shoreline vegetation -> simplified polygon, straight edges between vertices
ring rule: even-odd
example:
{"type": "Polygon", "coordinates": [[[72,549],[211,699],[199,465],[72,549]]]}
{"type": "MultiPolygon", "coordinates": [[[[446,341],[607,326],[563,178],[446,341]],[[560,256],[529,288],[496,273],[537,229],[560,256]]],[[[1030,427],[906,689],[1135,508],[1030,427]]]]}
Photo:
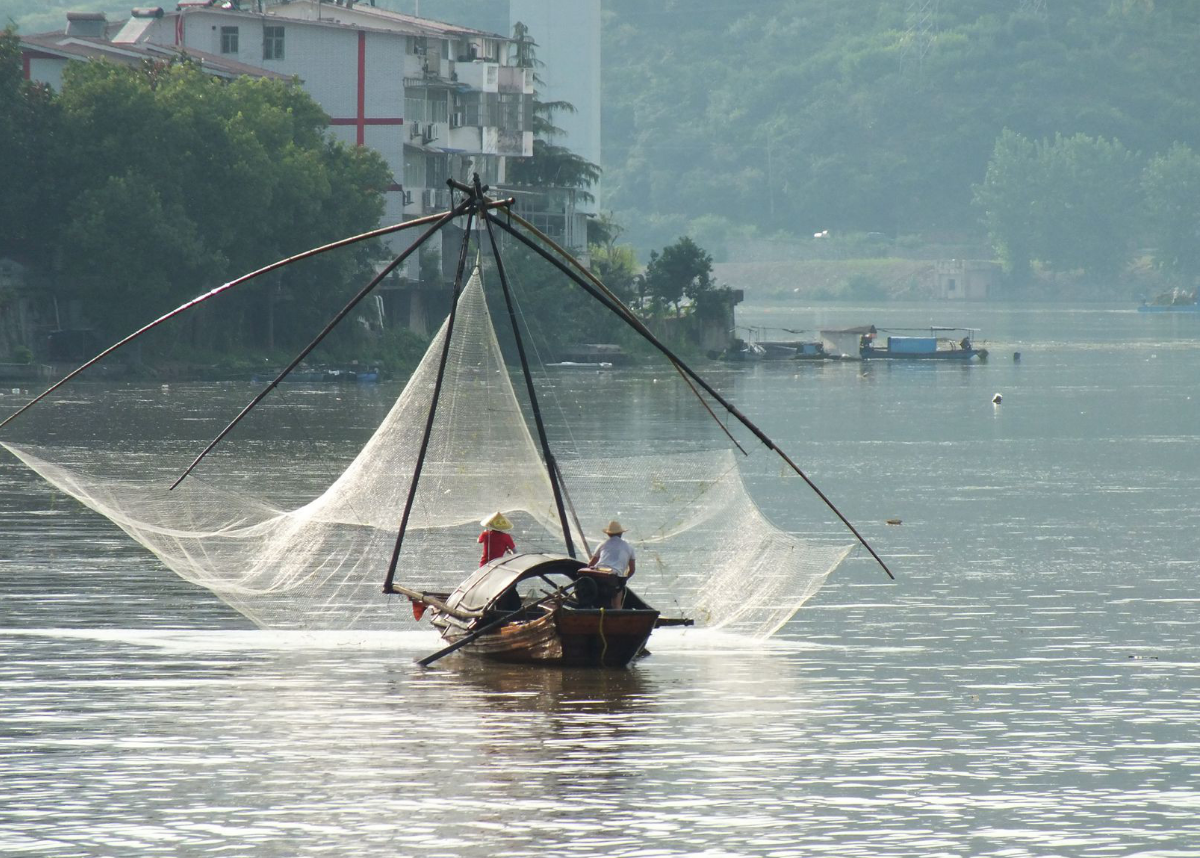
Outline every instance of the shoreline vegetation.
{"type": "MultiPolygon", "coordinates": [[[[687,354],[714,351],[700,336],[729,329],[737,300],[924,302],[948,294],[937,266],[956,261],[986,268],[990,301],[1138,303],[1175,288],[1192,293],[1200,281],[1200,116],[1194,46],[1200,30],[1200,4],[1094,3],[1076,0],[1001,10],[982,2],[943,5],[934,26],[918,29],[900,4],[769,1],[742,11],[731,28],[725,6],[704,11],[664,0],[610,0],[604,24],[605,146],[603,214],[589,225],[592,260],[601,279],[687,354]],[[918,35],[925,41],[919,65],[908,50],[918,35]]],[[[60,92],[23,80],[18,32],[13,25],[0,32],[0,359],[18,367],[90,356],[147,320],[239,274],[307,247],[374,227],[382,214],[378,188],[395,179],[375,152],[333,142],[324,111],[303,92],[283,82],[210,79],[189,62],[122,71],[101,63],[69,65],[60,92]],[[47,349],[47,332],[88,333],[96,339],[68,350],[47,349]]],[[[346,296],[340,290],[371,276],[387,253],[366,244],[355,251],[316,260],[195,316],[168,336],[151,335],[123,360],[148,376],[242,378],[288,361],[346,296]]],[[[549,352],[584,343],[614,343],[638,357],[621,328],[585,302],[559,301],[549,281],[516,255],[511,266],[526,286],[549,352]]],[[[408,332],[398,310],[386,320],[363,317],[313,355],[312,365],[364,364],[403,374],[429,337],[408,332]]],[[[601,171],[571,154],[552,125],[556,102],[534,101],[535,157],[520,168],[531,182],[568,174],[586,194],[601,171]]],[[[421,254],[421,281],[441,260],[421,254]]],[[[981,297],[959,281],[956,297],[981,297]]],[[[465,15],[478,0],[458,0],[465,15]]]]}

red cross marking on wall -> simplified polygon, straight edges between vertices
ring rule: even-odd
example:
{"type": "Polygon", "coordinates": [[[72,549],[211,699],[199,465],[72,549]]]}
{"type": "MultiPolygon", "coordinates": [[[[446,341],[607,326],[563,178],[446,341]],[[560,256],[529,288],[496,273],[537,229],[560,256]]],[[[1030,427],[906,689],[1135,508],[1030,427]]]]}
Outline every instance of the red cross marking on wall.
{"type": "Polygon", "coordinates": [[[367,117],[365,111],[366,67],[366,31],[358,31],[357,79],[357,115],[352,118],[331,118],[331,125],[356,126],[356,144],[362,146],[365,142],[365,129],[367,125],[395,126],[404,124],[403,117],[367,117]]]}

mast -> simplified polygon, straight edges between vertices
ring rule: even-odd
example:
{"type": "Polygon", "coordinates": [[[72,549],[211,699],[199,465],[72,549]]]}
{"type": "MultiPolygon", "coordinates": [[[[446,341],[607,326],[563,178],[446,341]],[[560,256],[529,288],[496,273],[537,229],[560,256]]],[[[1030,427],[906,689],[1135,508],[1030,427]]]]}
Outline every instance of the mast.
{"type": "MultiPolygon", "coordinates": [[[[485,213],[483,218],[486,224],[493,255],[501,284],[515,340],[530,403],[557,511],[561,523],[567,554],[574,559],[576,554],[559,480],[560,475],[556,460],[550,448],[519,326],[516,312],[507,277],[490,218],[485,213]]],[[[478,174],[474,174],[475,192],[482,200],[483,194],[478,174]]]]}
{"type": "Polygon", "coordinates": [[[383,593],[394,593],[393,584],[399,556],[411,513],[431,436],[449,355],[470,241],[471,229],[476,210],[476,202],[473,195],[457,208],[466,210],[467,216],[456,272],[451,307],[447,320],[444,340],[431,401],[413,474],[401,519],[396,540],[383,585],[383,593]]]}

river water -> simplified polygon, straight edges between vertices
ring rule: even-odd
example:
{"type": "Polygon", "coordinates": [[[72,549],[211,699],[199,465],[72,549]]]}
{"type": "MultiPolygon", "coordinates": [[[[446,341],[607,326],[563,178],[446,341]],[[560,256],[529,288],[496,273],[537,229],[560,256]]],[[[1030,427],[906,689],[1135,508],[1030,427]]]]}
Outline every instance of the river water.
{"type": "MultiPolygon", "coordinates": [[[[1137,315],[1129,307],[765,306],[742,307],[742,323],[793,328],[967,324],[979,328],[992,359],[976,366],[821,364],[713,369],[722,390],[790,452],[886,558],[898,577],[891,583],[862,551],[847,561],[786,629],[767,645],[700,630],[659,630],[651,657],[622,673],[518,669],[448,659],[425,671],[412,661],[438,647],[433,633],[290,633],[258,631],[209,595],[175,578],[115,528],[44,485],[6,454],[0,464],[0,856],[592,856],[1200,856],[1200,318],[1137,315]]],[[[291,440],[295,480],[320,482],[390,404],[394,385],[305,391],[315,408],[349,415],[341,430],[291,440]]],[[[556,375],[560,391],[641,396],[657,378],[643,370],[556,375]]],[[[252,395],[250,386],[196,385],[172,388],[219,415],[252,395]]],[[[132,395],[129,388],[80,385],[77,401],[132,395]]],[[[6,412],[27,397],[6,392],[6,412]]]]}

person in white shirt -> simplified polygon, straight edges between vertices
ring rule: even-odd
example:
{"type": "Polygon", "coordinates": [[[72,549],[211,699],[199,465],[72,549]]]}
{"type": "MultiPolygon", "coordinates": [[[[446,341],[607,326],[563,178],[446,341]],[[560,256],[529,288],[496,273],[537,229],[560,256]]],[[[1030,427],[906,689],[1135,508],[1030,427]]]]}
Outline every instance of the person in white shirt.
{"type": "Polygon", "coordinates": [[[602,530],[609,538],[600,544],[589,560],[589,568],[612,575],[616,580],[616,588],[611,607],[620,608],[623,604],[626,581],[635,573],[636,564],[634,547],[622,538],[622,534],[626,531],[617,520],[613,520],[602,530]]]}

